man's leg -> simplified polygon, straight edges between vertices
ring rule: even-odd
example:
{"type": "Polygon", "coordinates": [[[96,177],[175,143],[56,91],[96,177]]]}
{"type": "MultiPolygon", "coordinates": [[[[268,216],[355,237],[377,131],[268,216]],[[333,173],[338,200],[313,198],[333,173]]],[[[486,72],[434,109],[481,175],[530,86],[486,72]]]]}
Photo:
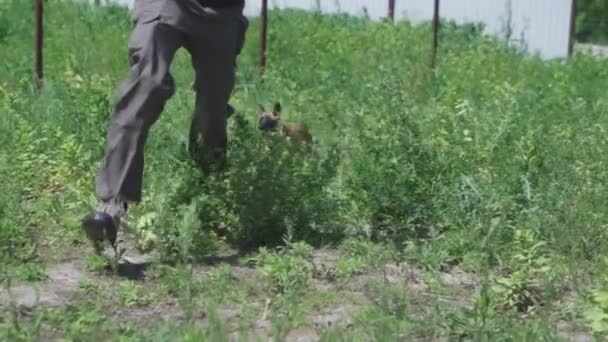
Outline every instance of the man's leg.
{"type": "Polygon", "coordinates": [[[167,25],[160,23],[156,18],[150,21],[138,23],[129,39],[129,50],[131,66],[131,77],[122,85],[119,99],[115,107],[113,118],[107,136],[106,154],[101,174],[98,180],[98,195],[101,200],[108,200],[118,197],[137,202],[141,200],[143,167],[143,150],[149,130],[159,117],[168,99],[173,95],[175,90],[173,78],[169,72],[170,65],[177,50],[183,44],[183,33],[167,25]]]}
{"type": "Polygon", "coordinates": [[[227,111],[228,101],[235,84],[235,60],[241,49],[246,28],[243,23],[242,9],[230,9],[228,10],[209,10],[208,16],[200,18],[199,28],[188,34],[186,46],[192,57],[192,64],[196,71],[195,82],[196,101],[190,133],[189,146],[189,152],[193,160],[207,171],[222,169],[225,163],[225,156],[227,144],[227,111]]]}
{"type": "Polygon", "coordinates": [[[171,63],[177,50],[184,44],[184,33],[170,26],[160,22],[158,14],[139,18],[129,39],[129,53],[131,69],[130,77],[121,85],[119,98],[115,106],[112,121],[107,134],[106,151],[104,162],[97,183],[97,193],[100,203],[97,213],[86,218],[83,225],[90,238],[94,240],[112,239],[106,235],[115,235],[122,217],[126,212],[128,202],[137,202],[141,200],[144,159],[143,151],[149,130],[159,117],[166,102],[174,93],[174,82],[169,72],[171,63]],[[109,222],[115,223],[109,227],[109,222]]]}

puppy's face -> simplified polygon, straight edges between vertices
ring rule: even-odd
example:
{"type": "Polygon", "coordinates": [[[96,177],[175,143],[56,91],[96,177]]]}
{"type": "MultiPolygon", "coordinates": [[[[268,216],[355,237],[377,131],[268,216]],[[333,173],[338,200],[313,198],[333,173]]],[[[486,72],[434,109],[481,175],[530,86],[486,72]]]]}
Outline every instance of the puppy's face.
{"type": "Polygon", "coordinates": [[[281,107],[279,103],[276,103],[272,111],[270,112],[265,110],[263,106],[260,105],[260,112],[258,116],[259,118],[258,128],[264,131],[268,131],[275,130],[277,127],[280,119],[280,115],[281,107]]]}

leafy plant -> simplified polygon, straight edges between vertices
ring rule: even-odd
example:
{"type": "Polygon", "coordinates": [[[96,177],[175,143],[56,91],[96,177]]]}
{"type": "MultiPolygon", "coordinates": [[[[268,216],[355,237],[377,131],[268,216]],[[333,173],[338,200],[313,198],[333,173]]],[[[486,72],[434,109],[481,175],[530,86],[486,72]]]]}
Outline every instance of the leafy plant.
{"type": "Polygon", "coordinates": [[[47,280],[49,276],[44,267],[38,264],[29,263],[21,266],[17,268],[16,273],[17,277],[22,280],[31,282],[42,281],[47,280]]]}
{"type": "MultiPolygon", "coordinates": [[[[608,332],[608,291],[606,288],[605,284],[608,280],[604,272],[602,275],[602,283],[594,288],[591,293],[590,303],[584,313],[584,316],[589,326],[595,333],[604,334],[608,332]]],[[[604,266],[608,265],[608,258],[603,258],[603,264],[604,266]]]]}
{"type": "Polygon", "coordinates": [[[534,233],[528,229],[516,229],[513,244],[512,264],[513,270],[506,276],[497,278],[494,289],[497,299],[498,305],[508,308],[516,308],[518,311],[527,313],[533,310],[542,303],[543,295],[546,291],[549,270],[550,272],[549,260],[545,251],[546,243],[542,241],[538,241],[534,233]]]}
{"type": "Polygon", "coordinates": [[[287,293],[294,293],[305,289],[309,286],[313,273],[313,269],[312,264],[309,259],[311,255],[311,247],[303,243],[291,243],[288,236],[286,239],[286,247],[280,247],[275,251],[271,251],[264,247],[260,248],[259,253],[249,261],[259,266],[262,273],[270,282],[275,291],[282,294],[287,293]]]}
{"type": "Polygon", "coordinates": [[[140,285],[135,284],[133,281],[124,281],[119,284],[118,291],[119,298],[122,305],[129,306],[146,306],[150,304],[154,301],[154,294],[146,290],[140,285]]]}
{"type": "Polygon", "coordinates": [[[87,269],[91,271],[100,272],[104,270],[109,266],[109,262],[108,261],[104,256],[95,254],[91,254],[86,260],[86,265],[87,269]]]}

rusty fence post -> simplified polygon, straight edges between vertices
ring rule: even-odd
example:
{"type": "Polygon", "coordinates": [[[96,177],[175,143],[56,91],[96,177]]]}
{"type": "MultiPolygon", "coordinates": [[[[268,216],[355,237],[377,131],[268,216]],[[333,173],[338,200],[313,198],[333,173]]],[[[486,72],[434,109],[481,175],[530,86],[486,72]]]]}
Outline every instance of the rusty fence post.
{"type": "Polygon", "coordinates": [[[42,88],[43,78],[43,0],[35,0],[35,35],[34,58],[34,62],[35,82],[38,89],[42,88]]]}
{"type": "Polygon", "coordinates": [[[571,0],[571,9],[570,24],[569,22],[570,28],[568,46],[568,57],[572,57],[574,50],[574,45],[576,34],[576,29],[577,1],[575,0],[571,0]]]}
{"type": "Polygon", "coordinates": [[[260,33],[260,61],[259,59],[260,76],[264,75],[264,71],[266,64],[267,37],[268,12],[268,0],[262,0],[262,4],[260,18],[260,26],[261,24],[260,33]]]}
{"type": "Polygon", "coordinates": [[[437,56],[439,29],[440,7],[440,0],[434,0],[434,5],[433,22],[432,27],[433,25],[433,43],[431,57],[431,67],[435,69],[437,56]]]}
{"type": "Polygon", "coordinates": [[[388,0],[388,16],[392,23],[393,21],[394,23],[395,15],[395,0],[388,0]]]}

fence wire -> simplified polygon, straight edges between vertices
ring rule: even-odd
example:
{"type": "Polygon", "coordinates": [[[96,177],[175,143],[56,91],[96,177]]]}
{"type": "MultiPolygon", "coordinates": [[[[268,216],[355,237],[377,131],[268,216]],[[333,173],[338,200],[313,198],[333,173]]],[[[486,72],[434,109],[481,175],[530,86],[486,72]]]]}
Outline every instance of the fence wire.
{"type": "MultiPolygon", "coordinates": [[[[441,0],[438,5],[442,20],[450,20],[460,24],[469,23],[481,23],[485,29],[485,33],[504,39],[512,45],[532,54],[538,53],[544,59],[560,58],[567,57],[570,52],[572,18],[574,13],[572,9],[574,0],[447,0],[441,0]]],[[[269,0],[269,9],[290,8],[318,11],[329,14],[336,13],[346,13],[359,16],[366,16],[373,20],[379,20],[390,17],[391,0],[269,0]]],[[[435,0],[395,0],[394,20],[407,20],[415,24],[434,20],[435,0]]],[[[257,16],[260,12],[260,1],[248,1],[246,11],[249,16],[257,16]]]]}
{"type": "MultiPolygon", "coordinates": [[[[433,32],[431,64],[435,63],[435,56],[439,42],[438,37],[438,17],[461,24],[468,23],[479,23],[483,25],[485,33],[503,38],[510,44],[515,45],[525,51],[536,54],[545,59],[566,57],[571,55],[575,33],[580,40],[603,39],[608,40],[608,17],[592,11],[575,19],[576,12],[581,9],[576,0],[449,0],[246,0],[245,15],[250,16],[261,16],[263,8],[262,4],[267,3],[265,13],[274,9],[293,8],[320,12],[328,14],[341,13],[367,17],[372,20],[380,20],[388,18],[396,20],[407,20],[413,24],[432,21],[433,32]],[[575,30],[575,25],[581,25],[581,30],[575,30]]],[[[37,84],[41,85],[43,72],[42,63],[43,28],[42,0],[35,0],[36,35],[34,52],[37,57],[34,66],[37,84]]],[[[133,0],[83,0],[97,4],[118,3],[133,8],[133,0]]],[[[260,63],[262,72],[265,65],[265,30],[260,35],[261,44],[260,63]]],[[[608,2],[598,0],[596,7],[608,9],[608,2]]]]}

